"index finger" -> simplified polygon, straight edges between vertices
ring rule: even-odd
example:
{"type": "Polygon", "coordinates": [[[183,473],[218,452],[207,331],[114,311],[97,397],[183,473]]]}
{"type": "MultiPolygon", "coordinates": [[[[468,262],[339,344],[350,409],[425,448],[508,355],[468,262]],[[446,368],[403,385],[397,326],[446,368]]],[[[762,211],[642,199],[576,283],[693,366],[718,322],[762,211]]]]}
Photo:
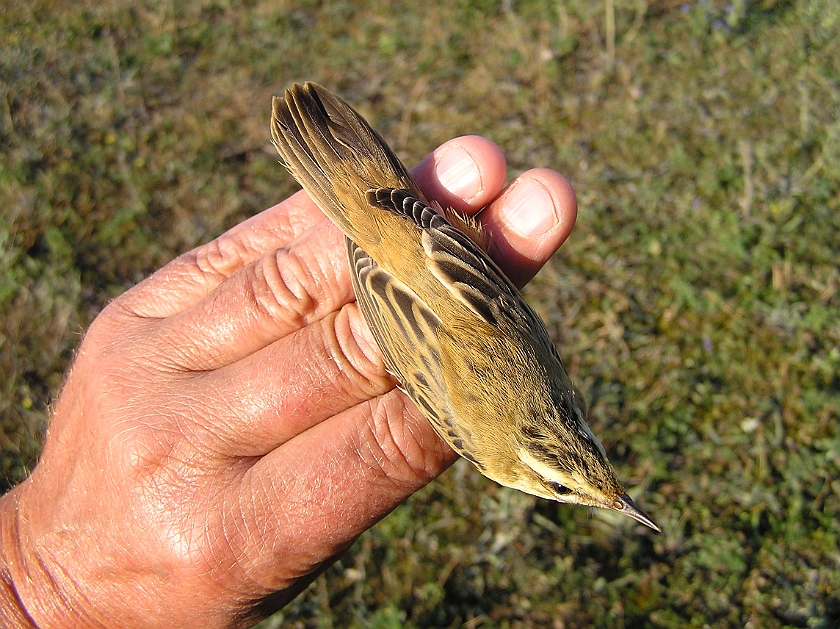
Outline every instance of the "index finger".
{"type": "Polygon", "coordinates": [[[205,297],[218,286],[243,268],[272,251],[289,245],[326,218],[302,189],[285,200],[238,224],[215,239],[179,256],[144,280],[120,298],[124,307],[138,317],[163,318],[184,311],[205,297]]]}

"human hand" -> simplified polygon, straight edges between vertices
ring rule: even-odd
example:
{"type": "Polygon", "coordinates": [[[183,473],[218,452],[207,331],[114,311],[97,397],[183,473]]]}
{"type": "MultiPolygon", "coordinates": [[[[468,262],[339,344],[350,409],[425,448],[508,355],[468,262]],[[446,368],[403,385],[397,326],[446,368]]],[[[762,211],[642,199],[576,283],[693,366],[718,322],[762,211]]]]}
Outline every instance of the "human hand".
{"type": "MultiPolygon", "coordinates": [[[[362,533],[448,466],[455,456],[391,379],[354,302],[342,234],[300,192],[196,250],[184,254],[110,304],[90,327],[58,400],[41,459],[32,476],[0,501],[4,580],[33,623],[41,626],[174,627],[246,627],[291,600],[362,533]]],[[[497,146],[471,135],[445,143],[412,172],[428,197],[471,214],[489,203],[481,218],[490,237],[493,257],[518,285],[529,280],[571,232],[576,212],[574,193],[560,174],[542,169],[527,172],[502,192],[506,166],[497,146]]]]}

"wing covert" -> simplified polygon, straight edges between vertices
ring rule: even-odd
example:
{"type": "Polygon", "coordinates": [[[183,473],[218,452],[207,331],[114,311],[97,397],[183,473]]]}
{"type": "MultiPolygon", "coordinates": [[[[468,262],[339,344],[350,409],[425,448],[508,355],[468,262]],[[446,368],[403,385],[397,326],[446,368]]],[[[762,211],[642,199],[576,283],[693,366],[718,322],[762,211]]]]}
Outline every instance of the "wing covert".
{"type": "MultiPolygon", "coordinates": [[[[426,256],[427,266],[433,274],[455,297],[469,308],[486,323],[497,327],[509,324],[530,329],[535,333],[535,337],[553,347],[542,322],[524,300],[518,290],[485,251],[460,229],[450,223],[444,213],[414,197],[410,191],[384,188],[367,191],[366,196],[370,204],[403,216],[411,221],[422,230],[421,240],[426,256]]],[[[452,218],[458,216],[451,211],[452,218]]]]}

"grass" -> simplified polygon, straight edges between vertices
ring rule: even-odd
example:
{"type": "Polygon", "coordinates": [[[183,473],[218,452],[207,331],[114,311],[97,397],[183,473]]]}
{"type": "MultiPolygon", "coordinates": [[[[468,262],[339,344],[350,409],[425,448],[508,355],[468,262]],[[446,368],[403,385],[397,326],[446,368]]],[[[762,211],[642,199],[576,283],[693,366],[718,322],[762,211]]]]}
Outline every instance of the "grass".
{"type": "Polygon", "coordinates": [[[534,165],[556,167],[573,181],[582,209],[573,237],[527,290],[590,403],[592,425],[634,495],[665,531],[657,537],[605,513],[567,508],[499,488],[461,462],[361,538],[348,555],[265,627],[833,627],[840,624],[840,288],[840,7],[831,0],[694,0],[463,2],[421,7],[384,0],[286,3],[218,1],[70,4],[50,0],[10,1],[0,11],[0,144],[0,461],[0,473],[9,487],[32,469],[48,413],[81,333],[106,302],[173,257],[280,199],[295,189],[268,145],[269,97],[300,78],[321,81],[359,108],[410,164],[453,134],[481,133],[503,146],[512,174],[534,165]]]}

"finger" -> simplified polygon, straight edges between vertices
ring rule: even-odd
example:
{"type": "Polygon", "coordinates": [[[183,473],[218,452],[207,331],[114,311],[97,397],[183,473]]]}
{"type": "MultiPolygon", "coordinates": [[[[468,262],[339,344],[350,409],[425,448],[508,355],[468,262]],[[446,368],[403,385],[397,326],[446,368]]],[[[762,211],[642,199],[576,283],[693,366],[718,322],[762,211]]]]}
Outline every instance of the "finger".
{"type": "Polygon", "coordinates": [[[208,295],[220,284],[243,268],[272,251],[288,245],[301,237],[310,229],[328,219],[302,190],[284,201],[244,221],[215,239],[176,258],[119,298],[120,305],[136,316],[162,318],[183,311],[208,295]]]}
{"type": "Polygon", "coordinates": [[[350,303],[339,311],[297,331],[231,365],[217,369],[195,373],[189,378],[178,380],[178,389],[170,404],[190,406],[183,416],[202,418],[192,426],[196,440],[202,442],[207,452],[215,452],[224,458],[262,456],[326,419],[392,390],[396,383],[387,372],[379,350],[363,319],[356,303],[350,303]]]}
{"type": "Polygon", "coordinates": [[[450,207],[468,214],[473,214],[495,199],[503,187],[506,176],[506,162],[501,149],[493,142],[480,136],[463,136],[446,142],[430,154],[412,170],[413,177],[428,198],[438,201],[443,207],[450,207]]]}
{"type": "MultiPolygon", "coordinates": [[[[121,305],[132,314],[143,317],[163,318],[185,310],[208,295],[231,276],[272,251],[289,245],[326,218],[306,194],[301,191],[286,200],[241,223],[214,240],[180,256],[139,284],[120,298],[121,305]]],[[[446,142],[423,160],[412,172],[421,186],[432,198],[466,212],[474,213],[495,197],[504,185],[505,161],[500,149],[492,142],[478,136],[467,136],[446,142]]]]}
{"type": "Polygon", "coordinates": [[[577,214],[577,205],[575,195],[569,182],[557,172],[549,169],[532,169],[517,177],[481,215],[480,219],[490,237],[490,254],[513,281],[521,287],[529,281],[564,242],[573,228],[577,214]]]}
{"type": "Polygon", "coordinates": [[[235,363],[339,309],[354,299],[342,234],[336,226],[325,220],[304,234],[302,238],[257,260],[223,283],[207,297],[188,309],[158,322],[152,340],[162,361],[175,370],[186,371],[207,371],[235,363]]]}
{"type": "Polygon", "coordinates": [[[577,203],[571,185],[562,175],[550,169],[533,169],[519,176],[496,198],[505,178],[505,162],[501,148],[482,136],[462,136],[445,144],[424,159],[412,173],[429,198],[468,214],[473,214],[488,204],[480,219],[490,237],[490,253],[520,288],[532,278],[568,237],[576,221],[577,203]],[[478,169],[471,165],[479,155],[496,155],[494,166],[478,169]]]}
{"type": "Polygon", "coordinates": [[[450,465],[457,457],[403,393],[396,390],[321,423],[259,460],[248,472],[240,498],[246,514],[242,527],[247,543],[238,556],[249,577],[271,589],[287,587],[295,578],[316,568],[450,465]],[[277,574],[277,565],[284,565],[284,573],[277,574]]]}

